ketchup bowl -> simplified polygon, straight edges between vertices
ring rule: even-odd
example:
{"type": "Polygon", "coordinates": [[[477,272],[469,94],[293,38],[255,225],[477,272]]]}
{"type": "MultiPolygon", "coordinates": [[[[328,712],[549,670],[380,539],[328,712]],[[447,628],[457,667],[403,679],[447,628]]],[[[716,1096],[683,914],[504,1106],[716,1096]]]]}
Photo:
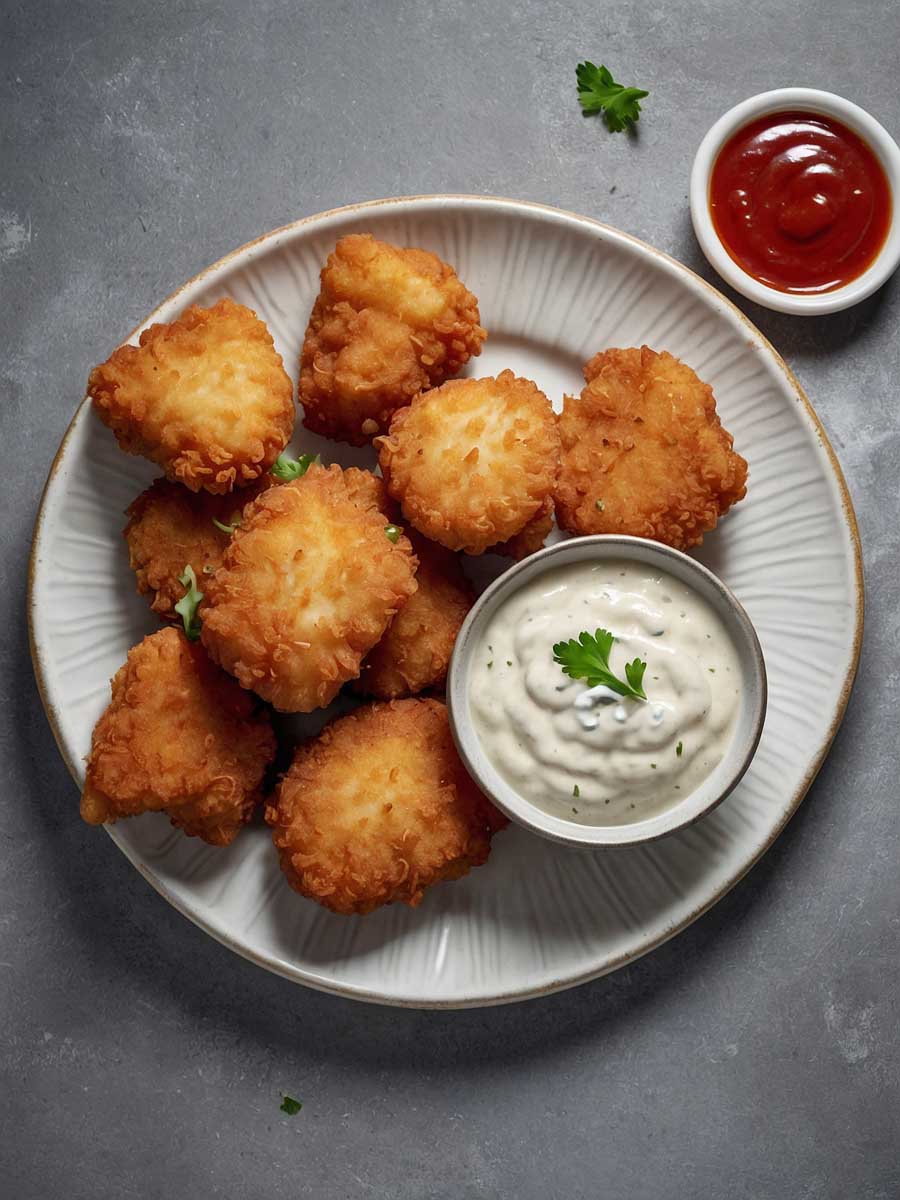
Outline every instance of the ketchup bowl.
{"type": "Polygon", "coordinates": [[[900,265],[900,221],[895,210],[900,191],[900,148],[880,123],[858,106],[832,93],[804,88],[785,88],[758,94],[730,109],[713,125],[699,146],[691,171],[690,200],[694,230],[706,258],[724,280],[745,297],[769,309],[799,315],[819,315],[843,310],[870,296],[900,265]]]}

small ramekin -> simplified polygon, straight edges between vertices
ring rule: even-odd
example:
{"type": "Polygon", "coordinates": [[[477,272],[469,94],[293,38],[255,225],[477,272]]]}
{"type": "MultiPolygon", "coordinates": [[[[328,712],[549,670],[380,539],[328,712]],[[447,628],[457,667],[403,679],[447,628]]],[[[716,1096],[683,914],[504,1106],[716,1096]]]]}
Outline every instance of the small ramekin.
{"type": "Polygon", "coordinates": [[[691,215],[696,236],[708,261],[725,281],[747,298],[772,310],[799,315],[820,315],[843,310],[863,300],[879,288],[900,265],[900,220],[897,213],[897,203],[900,196],[900,148],[880,123],[859,106],[832,93],[806,88],[782,88],[756,95],[735,106],[717,120],[699,145],[691,171],[690,190],[691,215]],[[839,121],[865,140],[879,160],[888,180],[892,196],[891,222],[886,240],[872,264],[854,280],[829,292],[808,295],[783,292],[759,282],[743,270],[728,253],[715,230],[709,207],[709,187],[713,166],[722,147],[739,129],[760,117],[777,111],[796,111],[816,113],[839,121]]]}
{"type": "Polygon", "coordinates": [[[691,824],[715,808],[733,790],[747,770],[760,739],[766,711],[767,685],[764,659],[753,625],[735,596],[712,572],[684,553],[652,541],[627,536],[601,535],[575,538],[551,545],[510,568],[487,588],[469,612],[455,644],[448,675],[447,697],[452,735],[463,763],[481,790],[513,821],[546,838],[572,846],[593,847],[636,844],[654,840],[691,824]],[[553,815],[519,794],[498,772],[485,753],[470,714],[469,679],[473,653],[480,648],[482,634],[497,608],[529,581],[551,569],[578,562],[596,565],[611,559],[630,560],[668,573],[686,584],[710,604],[723,622],[736,650],[743,678],[740,707],[733,737],[721,762],[695,790],[659,814],[625,824],[587,824],[553,815]]]}

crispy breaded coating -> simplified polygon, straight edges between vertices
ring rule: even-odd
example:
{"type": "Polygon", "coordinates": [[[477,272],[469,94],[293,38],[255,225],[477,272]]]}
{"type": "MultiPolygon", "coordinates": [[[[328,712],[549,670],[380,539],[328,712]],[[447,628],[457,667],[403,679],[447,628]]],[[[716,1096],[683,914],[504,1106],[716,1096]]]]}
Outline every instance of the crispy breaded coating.
{"type": "Polygon", "coordinates": [[[359,677],[352,685],[360,693],[386,699],[413,695],[426,689],[443,687],[453,648],[462,623],[475,598],[455,553],[409,530],[408,535],[418,562],[416,573],[417,590],[406,602],[391,622],[382,638],[365,659],[359,677]]]}
{"type": "Polygon", "coordinates": [[[148,636],[129,652],[127,660],[111,681],[112,700],[94,728],[80,812],[86,823],[98,824],[151,811],[165,811],[173,824],[211,844],[225,846],[233,840],[261,798],[261,787],[266,768],[274,759],[276,744],[269,717],[239,685],[210,661],[203,648],[170,626],[148,636]]]}
{"type": "Polygon", "coordinates": [[[393,412],[409,403],[416,394],[453,376],[474,355],[478,355],[487,333],[481,327],[477,301],[458,278],[452,268],[435,255],[421,249],[397,247],[364,234],[340,238],[321,273],[321,290],[313,308],[301,353],[299,394],[304,410],[304,424],[312,431],[360,446],[388,428],[393,412]]]}
{"type": "Polygon", "coordinates": [[[362,658],[378,641],[394,614],[415,590],[415,560],[408,539],[402,536],[394,543],[386,536],[384,514],[351,500],[341,467],[312,465],[303,477],[265,492],[247,508],[224,553],[223,565],[207,582],[207,602],[202,613],[202,641],[217,662],[282,712],[305,712],[329,704],[343,683],[358,675],[362,658]]]}
{"type": "Polygon", "coordinates": [[[151,607],[161,619],[176,622],[180,619],[173,606],[184,596],[185,588],[178,580],[188,563],[193,567],[201,590],[205,587],[204,578],[213,574],[220,565],[230,535],[215,524],[231,525],[240,520],[244,506],[277,481],[268,473],[255,483],[237,492],[223,495],[191,492],[179,484],[160,478],[132,502],[127,511],[129,520],[123,532],[129,551],[130,565],[136,576],[138,592],[150,599],[151,607]]]}
{"type": "Polygon", "coordinates": [[[747,463],[732,450],[733,438],[720,424],[712,390],[687,366],[665,351],[658,353],[645,346],[640,349],[611,349],[594,356],[585,367],[586,386],[578,398],[566,397],[559,421],[562,443],[562,464],[556,492],[557,519],[561,528],[577,534],[624,534],[655,539],[682,550],[698,544],[723,514],[746,494],[747,463]]]}
{"type": "Polygon", "coordinates": [[[253,482],[266,472],[290,440],[295,416],[292,385],[266,326],[251,309],[224,298],[209,309],[191,306],[172,324],[155,324],[141,334],[139,347],[122,346],[91,372],[87,389],[96,413],[114,432],[121,448],[130,453],[141,454],[162,466],[169,480],[181,482],[194,492],[226,493],[253,482]]]}
{"type": "Polygon", "coordinates": [[[453,550],[463,550],[476,555],[521,533],[545,506],[556,481],[559,459],[559,434],[550,402],[534,383],[505,370],[497,378],[454,380],[416,397],[410,406],[395,413],[388,435],[378,439],[381,469],[390,494],[400,502],[404,515],[421,533],[453,550]]]}
{"type": "Polygon", "coordinates": [[[445,706],[435,699],[411,699],[365,706],[327,726],[319,737],[300,747],[266,811],[284,872],[292,888],[337,913],[362,914],[395,901],[417,906],[429,885],[460,877],[489,858],[491,834],[506,821],[481,794],[464,769],[453,744],[445,706]]]}
{"type": "Polygon", "coordinates": [[[491,548],[493,553],[507,556],[519,561],[541,549],[553,527],[554,521],[554,505],[551,497],[547,497],[536,514],[519,533],[510,539],[491,548]]]}
{"type": "Polygon", "coordinates": [[[350,467],[343,470],[343,477],[349,497],[353,502],[365,508],[373,509],[381,513],[388,523],[394,523],[400,516],[399,508],[396,503],[388,494],[383,478],[365,469],[350,467]]]}

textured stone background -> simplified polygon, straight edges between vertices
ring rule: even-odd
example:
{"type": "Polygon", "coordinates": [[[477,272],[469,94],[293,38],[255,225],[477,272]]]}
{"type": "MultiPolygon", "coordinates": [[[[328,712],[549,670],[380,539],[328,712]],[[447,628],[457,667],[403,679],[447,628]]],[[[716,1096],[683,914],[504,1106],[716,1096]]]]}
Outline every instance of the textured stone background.
{"type": "Polygon", "coordinates": [[[898,406],[900,280],[851,313],[809,322],[746,308],[798,372],[840,453],[862,526],[869,590],[868,622],[859,683],[830,758],[797,817],[769,855],[729,897],[689,931],[629,969],[566,994],[512,1008],[440,1014],[382,1010],[307,992],[238,960],[165,905],[106,839],[78,823],[75,790],[56,751],[33,685],[26,640],[25,577],[31,529],[44,476],[92,365],[176,285],[233,247],[292,218],[358,199],[419,192],[487,192],[548,202],[603,218],[673,254],[710,278],[690,231],[686,192],[690,160],[703,131],[730,104],[773,85],[806,84],[843,92],[900,132],[900,94],[894,86],[900,13],[894,2],[679,0],[611,6],[588,3],[291,2],[121,4],[7,0],[0,8],[0,450],[2,454],[3,776],[0,832],[0,1195],[15,1200],[201,1196],[462,1197],[894,1200],[900,1193],[897,1135],[900,1110],[898,796],[898,406]],[[577,112],[572,71],[585,55],[652,89],[637,138],[613,137],[577,112]],[[277,1111],[282,1090],[306,1102],[296,1119],[277,1111]]]}

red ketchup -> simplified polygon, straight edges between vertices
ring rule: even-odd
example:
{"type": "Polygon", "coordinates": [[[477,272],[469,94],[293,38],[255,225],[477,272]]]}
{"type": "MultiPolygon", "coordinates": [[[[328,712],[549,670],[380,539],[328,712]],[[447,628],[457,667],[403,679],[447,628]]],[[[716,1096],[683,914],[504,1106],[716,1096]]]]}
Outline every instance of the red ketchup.
{"type": "Polygon", "coordinates": [[[727,252],[742,269],[757,280],[782,292],[813,294],[831,291],[858,277],[870,266],[885,242],[891,222],[892,200],[890,186],[879,160],[865,141],[838,121],[812,113],[784,112],[769,114],[743,127],[724,144],[713,166],[708,200],[714,227],[727,252]]]}

